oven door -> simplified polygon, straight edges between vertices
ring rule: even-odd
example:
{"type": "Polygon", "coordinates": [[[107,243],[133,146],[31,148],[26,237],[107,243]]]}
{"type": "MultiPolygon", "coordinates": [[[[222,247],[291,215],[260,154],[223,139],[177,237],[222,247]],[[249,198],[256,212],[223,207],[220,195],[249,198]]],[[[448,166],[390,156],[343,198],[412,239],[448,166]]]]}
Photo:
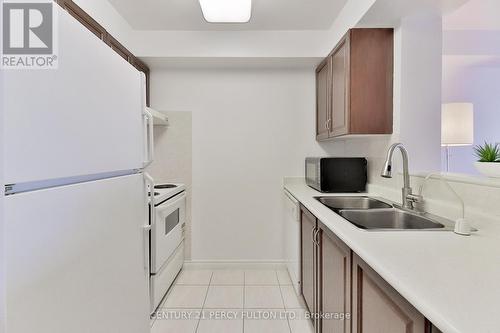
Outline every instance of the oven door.
{"type": "Polygon", "coordinates": [[[157,274],[173,253],[183,239],[183,224],[185,223],[186,201],[186,195],[184,192],[162,203],[155,207],[155,218],[152,222],[151,229],[151,274],[157,274]]]}

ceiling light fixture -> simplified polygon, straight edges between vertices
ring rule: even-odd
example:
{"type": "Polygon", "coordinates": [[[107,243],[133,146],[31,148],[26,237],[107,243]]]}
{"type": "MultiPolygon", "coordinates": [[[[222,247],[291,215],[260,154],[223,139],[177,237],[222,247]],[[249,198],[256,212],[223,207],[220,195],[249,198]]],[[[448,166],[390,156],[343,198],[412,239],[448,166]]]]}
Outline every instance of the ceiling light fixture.
{"type": "Polygon", "coordinates": [[[210,23],[248,23],[251,17],[252,5],[252,0],[199,0],[199,1],[205,20],[210,23]]]}

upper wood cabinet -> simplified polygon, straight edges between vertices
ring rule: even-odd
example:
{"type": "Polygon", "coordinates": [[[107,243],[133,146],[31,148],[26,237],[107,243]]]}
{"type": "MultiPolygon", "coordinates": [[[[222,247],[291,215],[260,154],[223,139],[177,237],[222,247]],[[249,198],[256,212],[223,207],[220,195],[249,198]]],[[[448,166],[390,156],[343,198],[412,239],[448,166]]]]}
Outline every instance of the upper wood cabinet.
{"type": "Polygon", "coordinates": [[[330,57],[332,64],[332,72],[331,89],[332,93],[330,97],[331,99],[331,124],[329,133],[329,137],[344,135],[348,133],[349,131],[347,103],[348,99],[347,92],[348,56],[347,52],[348,42],[345,38],[337,47],[334,53],[330,57]]]}
{"type": "Polygon", "coordinates": [[[376,29],[352,29],[344,36],[331,53],[318,67],[316,71],[317,96],[316,118],[316,137],[318,141],[322,141],[340,136],[355,135],[392,134],[393,124],[393,29],[376,29]]]}
{"type": "Polygon", "coordinates": [[[329,129],[331,122],[331,98],[329,98],[331,91],[331,72],[332,68],[331,63],[331,57],[328,57],[320,64],[316,70],[316,97],[317,101],[316,108],[316,120],[317,136],[318,140],[328,139],[329,135],[329,129]]]}

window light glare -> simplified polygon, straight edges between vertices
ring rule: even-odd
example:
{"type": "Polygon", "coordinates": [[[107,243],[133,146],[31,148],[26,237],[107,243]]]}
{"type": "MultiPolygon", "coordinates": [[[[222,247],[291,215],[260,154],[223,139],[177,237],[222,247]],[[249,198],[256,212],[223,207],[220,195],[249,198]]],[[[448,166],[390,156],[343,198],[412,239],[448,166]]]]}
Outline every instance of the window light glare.
{"type": "Polygon", "coordinates": [[[251,17],[252,0],[199,0],[203,15],[206,21],[210,23],[248,23],[251,17]]]}

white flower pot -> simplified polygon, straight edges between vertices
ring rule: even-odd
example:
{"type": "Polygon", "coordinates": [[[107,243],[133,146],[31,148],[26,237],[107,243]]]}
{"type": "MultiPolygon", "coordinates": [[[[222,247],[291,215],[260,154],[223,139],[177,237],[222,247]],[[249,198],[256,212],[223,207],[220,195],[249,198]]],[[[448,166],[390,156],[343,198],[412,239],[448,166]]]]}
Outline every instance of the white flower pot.
{"type": "Polygon", "coordinates": [[[478,171],[482,174],[488,177],[496,178],[500,178],[500,162],[475,162],[475,166],[478,171]]]}

